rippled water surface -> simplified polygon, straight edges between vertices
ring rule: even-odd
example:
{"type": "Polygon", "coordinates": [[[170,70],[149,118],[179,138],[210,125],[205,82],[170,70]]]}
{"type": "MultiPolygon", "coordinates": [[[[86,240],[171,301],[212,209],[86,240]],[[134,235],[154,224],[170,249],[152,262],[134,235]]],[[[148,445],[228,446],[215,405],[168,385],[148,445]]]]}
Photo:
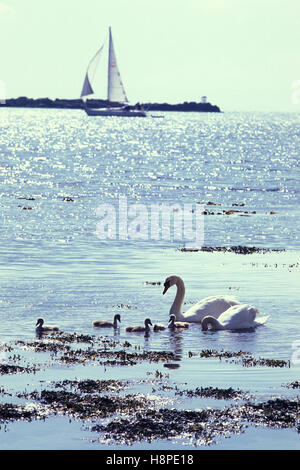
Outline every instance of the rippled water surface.
{"type": "MultiPolygon", "coordinates": [[[[0,300],[1,342],[35,338],[35,320],[41,316],[51,323],[57,323],[63,331],[96,334],[91,325],[93,319],[111,319],[117,311],[122,317],[121,329],[115,333],[120,340],[128,340],[146,350],[174,351],[181,367],[170,371],[170,380],[191,386],[231,386],[254,391],[263,397],[283,394],[282,382],[299,379],[299,366],[296,362],[287,370],[246,369],[212,362],[208,367],[201,365],[197,358],[187,359],[188,352],[208,349],[243,350],[262,357],[290,360],[299,336],[299,188],[300,118],[298,114],[229,113],[223,114],[165,113],[163,119],[89,118],[82,111],[60,110],[0,109],[0,126],[1,296],[0,300]],[[117,229],[120,196],[127,196],[129,223],[133,218],[130,206],[143,203],[150,213],[151,204],[204,204],[204,245],[213,247],[241,245],[280,251],[244,255],[218,252],[184,252],[177,249],[184,245],[183,240],[151,239],[150,229],[148,239],[99,239],[96,232],[99,215],[96,210],[105,203],[115,208],[117,229]],[[233,294],[242,302],[254,304],[262,314],[270,315],[269,323],[253,332],[202,332],[199,325],[193,324],[189,330],[174,336],[167,331],[147,337],[125,333],[125,326],[143,322],[145,317],[167,324],[169,309],[175,295],[175,287],[162,297],[162,283],[169,274],[178,274],[184,279],[186,287],[185,308],[208,295],[233,294]]],[[[147,372],[145,365],[137,368],[100,370],[98,378],[139,378],[147,372]]],[[[14,448],[7,433],[4,448],[14,448]]],[[[245,440],[235,440],[237,448],[245,446],[245,440]]],[[[12,434],[19,443],[17,424],[12,434]]],[[[72,434],[65,446],[72,448],[72,434]]],[[[59,442],[54,440],[50,446],[59,448],[59,442]]],[[[86,366],[84,374],[94,374],[86,366]]],[[[43,447],[43,441],[37,440],[37,446],[43,447]]],[[[78,443],[77,429],[73,439],[78,443]]]]}

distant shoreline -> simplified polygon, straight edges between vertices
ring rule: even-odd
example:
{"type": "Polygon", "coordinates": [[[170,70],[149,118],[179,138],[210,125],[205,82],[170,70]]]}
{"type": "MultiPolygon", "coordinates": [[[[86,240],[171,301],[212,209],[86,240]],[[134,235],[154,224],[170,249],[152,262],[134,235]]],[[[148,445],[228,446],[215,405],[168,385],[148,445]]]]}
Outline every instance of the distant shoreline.
{"type": "MultiPolygon", "coordinates": [[[[70,109],[84,109],[85,105],[81,99],[58,99],[52,100],[48,98],[40,98],[36,99],[24,97],[15,98],[7,99],[4,103],[0,104],[0,108],[7,107],[38,108],[70,109]]],[[[144,108],[149,111],[169,111],[192,112],[216,112],[220,113],[221,111],[219,107],[210,103],[183,102],[185,103],[174,104],[164,103],[143,103],[144,108]]],[[[86,103],[88,107],[103,108],[107,107],[108,103],[106,100],[88,99],[86,103]]],[[[110,105],[113,106],[119,106],[118,102],[110,105]]]]}

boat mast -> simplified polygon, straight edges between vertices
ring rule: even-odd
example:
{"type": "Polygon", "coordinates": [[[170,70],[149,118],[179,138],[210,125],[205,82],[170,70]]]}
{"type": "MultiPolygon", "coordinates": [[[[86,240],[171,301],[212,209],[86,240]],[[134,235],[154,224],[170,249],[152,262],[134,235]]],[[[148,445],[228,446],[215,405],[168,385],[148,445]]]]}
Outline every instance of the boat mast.
{"type": "Polygon", "coordinates": [[[107,89],[107,95],[108,107],[110,107],[109,97],[110,89],[110,79],[111,69],[110,64],[111,56],[112,42],[111,27],[109,27],[109,43],[108,60],[108,72],[107,89]]]}

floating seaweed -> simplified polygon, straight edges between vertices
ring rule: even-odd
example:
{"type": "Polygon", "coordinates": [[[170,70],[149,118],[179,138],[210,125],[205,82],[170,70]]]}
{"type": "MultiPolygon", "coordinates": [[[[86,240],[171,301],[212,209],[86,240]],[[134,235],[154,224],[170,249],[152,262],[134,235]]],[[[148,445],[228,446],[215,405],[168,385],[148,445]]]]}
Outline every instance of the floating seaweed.
{"type": "Polygon", "coordinates": [[[64,196],[62,200],[68,202],[74,202],[74,199],[68,196],[64,196]]]}
{"type": "Polygon", "coordinates": [[[188,249],[190,248],[178,248],[178,250],[184,252],[188,252],[192,251],[193,252],[222,252],[229,253],[242,254],[247,255],[245,254],[261,253],[263,254],[271,252],[282,252],[286,250],[284,249],[271,249],[267,248],[249,247],[245,246],[215,247],[208,247],[204,246],[198,249],[196,248],[188,249]]]}
{"type": "Polygon", "coordinates": [[[87,379],[85,380],[65,380],[61,382],[55,382],[51,384],[56,388],[62,388],[66,387],[73,388],[83,393],[101,393],[104,391],[115,391],[125,387],[125,383],[120,380],[99,380],[87,379]]]}
{"type": "Polygon", "coordinates": [[[197,411],[170,409],[161,409],[157,410],[150,410],[143,414],[138,412],[134,418],[126,419],[116,419],[105,425],[98,424],[91,427],[91,431],[103,433],[106,440],[115,441],[130,445],[137,441],[145,440],[151,442],[156,439],[164,439],[168,440],[183,436],[187,439],[194,438],[196,443],[200,444],[209,445],[213,443],[216,435],[228,435],[228,433],[236,433],[241,432],[244,426],[235,420],[223,419],[222,411],[209,409],[197,411]]]}
{"type": "Polygon", "coordinates": [[[96,393],[77,393],[64,390],[45,390],[39,392],[35,391],[23,396],[27,398],[36,400],[47,407],[48,413],[55,414],[67,415],[77,419],[92,419],[109,417],[117,412],[134,412],[146,405],[146,400],[143,396],[127,395],[123,397],[115,396],[100,395],[96,393]]]}
{"type": "Polygon", "coordinates": [[[0,403],[0,423],[6,423],[4,422],[23,420],[30,421],[39,417],[45,417],[40,414],[38,407],[31,404],[27,405],[19,405],[7,403],[0,403]]]}
{"type": "Polygon", "coordinates": [[[291,400],[278,398],[261,403],[246,403],[238,410],[240,418],[245,419],[256,424],[261,424],[273,427],[280,428],[294,427],[299,424],[299,411],[300,403],[299,398],[295,400],[291,400]]]}
{"type": "Polygon", "coordinates": [[[174,359],[174,354],[170,352],[148,351],[144,351],[140,353],[136,352],[128,352],[124,349],[120,350],[86,349],[87,350],[79,349],[66,351],[64,355],[58,358],[59,361],[68,363],[76,362],[97,361],[98,364],[117,365],[134,365],[138,362],[147,360],[150,362],[168,361],[174,359]],[[103,362],[99,360],[103,358],[114,360],[107,363],[107,361],[103,362]]]}
{"type": "Polygon", "coordinates": [[[249,398],[250,395],[245,393],[240,390],[235,390],[231,387],[226,389],[215,387],[198,387],[194,390],[176,390],[176,394],[181,396],[185,395],[189,397],[205,397],[212,398],[229,400],[230,399],[234,399],[249,398]]]}
{"type": "Polygon", "coordinates": [[[198,411],[170,409],[162,408],[158,410],[152,409],[144,413],[140,412],[129,418],[114,419],[105,425],[99,424],[91,427],[91,431],[103,434],[105,440],[119,442],[130,445],[137,441],[145,440],[151,442],[156,439],[173,439],[177,437],[189,440],[194,439],[194,445],[212,445],[218,436],[228,437],[232,434],[244,432],[249,424],[264,425],[269,427],[282,428],[292,427],[299,428],[299,400],[291,400],[275,399],[264,402],[247,402],[241,405],[230,406],[223,409],[216,409],[208,408],[198,411]]]}
{"type": "Polygon", "coordinates": [[[27,342],[21,341],[16,341],[15,344],[20,346],[24,349],[31,349],[35,351],[36,352],[50,352],[56,355],[59,351],[64,350],[69,350],[71,347],[68,345],[57,343],[59,342],[49,341],[45,342],[41,341],[36,341],[32,342],[28,341],[27,342]]]}
{"type": "Polygon", "coordinates": [[[83,343],[90,343],[94,342],[95,338],[95,336],[94,336],[82,334],[75,333],[77,332],[71,333],[60,332],[55,335],[56,339],[63,342],[69,342],[74,343],[72,342],[83,343]]]}
{"type": "MultiPolygon", "coordinates": [[[[17,405],[8,403],[0,405],[0,424],[21,420],[43,419],[57,415],[64,415],[70,418],[88,421],[96,421],[90,430],[101,435],[99,439],[130,444],[144,440],[151,442],[157,439],[178,439],[192,443],[196,446],[215,444],[217,437],[228,437],[233,434],[243,432],[249,424],[253,425],[283,428],[293,427],[300,432],[299,417],[299,398],[291,400],[278,398],[262,402],[254,402],[250,394],[239,389],[207,386],[193,389],[179,389],[168,384],[169,374],[163,374],[161,369],[155,372],[147,372],[155,375],[155,379],[149,381],[152,386],[152,394],[146,395],[125,392],[133,382],[118,380],[78,379],[49,382],[46,389],[14,393],[16,397],[27,400],[27,404],[17,405]],[[174,397],[197,397],[232,401],[230,405],[222,409],[208,408],[201,410],[175,409],[161,406],[164,396],[159,394],[157,390],[167,390],[169,403],[179,399],[174,397]],[[243,399],[243,403],[236,402],[243,399]]],[[[128,341],[119,342],[111,338],[64,333],[60,333],[50,338],[33,341],[15,341],[14,344],[22,349],[28,349],[37,353],[41,352],[48,353],[55,357],[55,363],[76,364],[94,363],[109,366],[131,366],[144,361],[156,363],[162,362],[164,367],[171,369],[180,365],[176,360],[174,353],[167,351],[148,351],[134,350],[128,341]]],[[[189,351],[187,357],[192,358],[196,356],[204,360],[211,358],[240,364],[244,366],[285,367],[289,366],[289,362],[275,359],[256,358],[246,351],[232,351],[208,349],[195,352],[189,351]]],[[[39,369],[8,364],[4,362],[0,367],[3,373],[34,372],[39,369]]],[[[300,383],[295,381],[285,385],[290,388],[300,388],[300,383]]],[[[11,346],[3,344],[0,350],[13,351],[11,346]]],[[[13,396],[1,386],[0,391],[1,395],[13,396]]],[[[15,362],[23,359],[16,352],[13,356],[15,362]]]]}
{"type": "Polygon", "coordinates": [[[34,373],[39,369],[35,367],[31,367],[27,366],[25,367],[3,363],[2,365],[0,362],[0,375],[10,374],[23,373],[34,373]]]}
{"type": "Polygon", "coordinates": [[[296,380],[297,381],[294,381],[290,383],[285,384],[286,387],[288,388],[297,389],[295,388],[300,388],[300,382],[296,380]]]}
{"type": "Polygon", "coordinates": [[[36,199],[33,197],[18,197],[16,198],[20,200],[21,199],[22,199],[30,201],[32,201],[36,199]]]}
{"type": "Polygon", "coordinates": [[[241,351],[233,352],[235,351],[226,351],[222,350],[218,351],[213,349],[205,349],[207,350],[202,350],[198,353],[188,352],[188,357],[199,356],[202,358],[208,358],[212,357],[217,358],[221,360],[223,359],[227,360],[229,359],[233,359],[233,362],[237,362],[241,363],[245,367],[255,366],[278,367],[290,367],[290,361],[280,360],[276,359],[262,358],[255,359],[249,352],[241,351]]]}

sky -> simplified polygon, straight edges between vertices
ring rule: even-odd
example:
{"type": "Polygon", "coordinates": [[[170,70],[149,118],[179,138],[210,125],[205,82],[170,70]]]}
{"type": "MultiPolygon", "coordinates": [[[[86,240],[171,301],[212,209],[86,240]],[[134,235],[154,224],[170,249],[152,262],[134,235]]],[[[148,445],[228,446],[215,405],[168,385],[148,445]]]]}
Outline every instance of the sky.
{"type": "MultiPolygon", "coordinates": [[[[5,88],[7,98],[22,96],[58,98],[79,98],[88,62],[108,35],[108,27],[111,25],[119,69],[130,102],[161,102],[178,103],[186,101],[200,101],[203,95],[207,96],[208,101],[219,106],[222,111],[300,111],[300,0],[0,0],[0,85],[5,88]]],[[[106,98],[106,60],[103,56],[97,70],[96,98],[106,98]]]]}

